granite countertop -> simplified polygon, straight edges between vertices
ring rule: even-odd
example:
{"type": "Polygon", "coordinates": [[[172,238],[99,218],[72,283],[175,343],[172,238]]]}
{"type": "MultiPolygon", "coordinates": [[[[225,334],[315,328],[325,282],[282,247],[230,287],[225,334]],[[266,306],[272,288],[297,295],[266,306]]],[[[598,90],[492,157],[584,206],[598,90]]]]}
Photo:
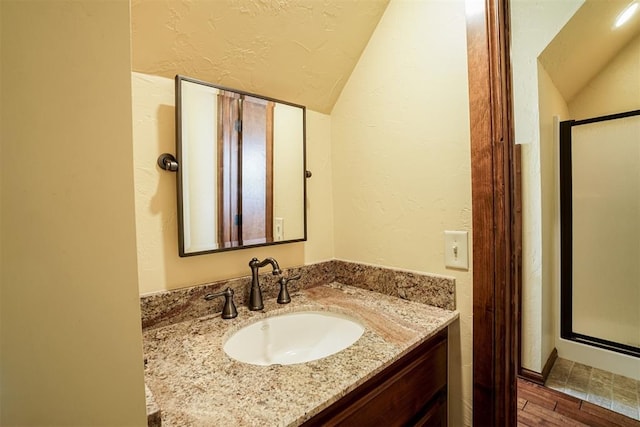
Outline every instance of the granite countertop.
{"type": "Polygon", "coordinates": [[[147,362],[145,370],[145,381],[161,411],[163,426],[205,426],[231,424],[242,426],[296,426],[310,418],[385,368],[421,343],[446,327],[458,318],[457,312],[418,303],[334,282],[330,284],[301,290],[291,295],[292,303],[285,305],[278,305],[274,299],[265,300],[265,310],[257,312],[248,311],[246,307],[238,307],[239,317],[229,320],[221,319],[219,313],[143,331],[144,352],[147,362]],[[258,319],[287,312],[305,310],[328,310],[347,314],[359,320],[366,328],[362,337],[349,348],[328,357],[302,364],[288,365],[254,366],[233,360],[222,351],[222,345],[232,333],[258,319]]]}

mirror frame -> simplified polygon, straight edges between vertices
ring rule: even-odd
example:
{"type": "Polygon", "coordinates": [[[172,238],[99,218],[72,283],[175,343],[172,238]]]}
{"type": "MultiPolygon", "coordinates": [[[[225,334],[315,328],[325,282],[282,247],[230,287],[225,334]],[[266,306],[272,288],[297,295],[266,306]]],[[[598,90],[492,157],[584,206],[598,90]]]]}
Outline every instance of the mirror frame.
{"type": "Polygon", "coordinates": [[[178,248],[180,257],[188,257],[213,253],[225,252],[235,250],[307,241],[307,189],[306,180],[310,175],[307,170],[306,159],[306,107],[301,105],[244,91],[230,88],[177,74],[175,78],[175,120],[176,142],[176,158],[179,166],[176,174],[178,231],[178,248]],[[294,239],[218,248],[192,252],[185,252],[183,197],[184,191],[183,184],[182,115],[182,89],[180,84],[184,81],[202,85],[225,91],[234,92],[238,94],[275,102],[302,109],[302,152],[303,156],[302,163],[303,173],[301,177],[303,184],[303,237],[294,239]]]}

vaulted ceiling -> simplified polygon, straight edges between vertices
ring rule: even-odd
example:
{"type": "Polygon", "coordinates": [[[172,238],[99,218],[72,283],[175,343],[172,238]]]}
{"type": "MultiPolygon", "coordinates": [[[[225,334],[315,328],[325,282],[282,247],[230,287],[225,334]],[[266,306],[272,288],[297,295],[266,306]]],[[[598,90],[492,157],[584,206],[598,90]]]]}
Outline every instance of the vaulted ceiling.
{"type": "Polygon", "coordinates": [[[633,1],[629,0],[587,0],[583,4],[542,53],[539,58],[541,63],[566,101],[570,102],[577,93],[609,63],[631,40],[640,35],[640,13],[636,13],[632,19],[620,28],[613,28],[616,17],[633,1]]]}
{"type": "Polygon", "coordinates": [[[319,112],[330,113],[335,103],[390,0],[132,0],[132,62],[134,71],[173,78],[176,73],[228,87],[300,104],[319,112]]]}
{"type": "MultiPolygon", "coordinates": [[[[229,87],[304,105],[313,110],[325,113],[330,112],[390,0],[132,0],[132,62],[134,71],[173,78],[177,73],[229,87]]],[[[566,101],[570,101],[629,41],[640,34],[640,12],[623,28],[613,29],[613,21],[631,0],[586,0],[584,4],[544,51],[539,58],[566,101]]]]}

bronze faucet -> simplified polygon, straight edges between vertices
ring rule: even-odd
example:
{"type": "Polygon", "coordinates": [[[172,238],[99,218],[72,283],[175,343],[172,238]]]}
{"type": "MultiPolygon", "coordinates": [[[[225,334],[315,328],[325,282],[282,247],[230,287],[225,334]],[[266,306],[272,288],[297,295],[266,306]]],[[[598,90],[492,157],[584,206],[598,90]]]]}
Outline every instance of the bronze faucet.
{"type": "Polygon", "coordinates": [[[249,267],[251,268],[252,278],[249,302],[249,310],[256,311],[264,308],[261,290],[258,275],[258,269],[265,266],[270,263],[273,269],[272,274],[275,275],[280,275],[281,273],[280,267],[275,259],[269,257],[260,262],[257,258],[253,258],[249,263],[249,267]]]}

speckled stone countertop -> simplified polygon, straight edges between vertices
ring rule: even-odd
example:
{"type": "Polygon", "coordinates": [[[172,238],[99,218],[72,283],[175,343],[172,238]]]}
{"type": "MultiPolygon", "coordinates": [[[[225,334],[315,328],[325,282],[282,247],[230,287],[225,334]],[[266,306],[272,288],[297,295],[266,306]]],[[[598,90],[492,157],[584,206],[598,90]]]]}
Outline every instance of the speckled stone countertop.
{"type": "Polygon", "coordinates": [[[265,310],[260,312],[250,312],[243,306],[238,307],[239,317],[225,321],[216,314],[144,330],[144,351],[146,359],[145,381],[162,411],[162,426],[202,426],[225,425],[250,426],[296,426],[310,418],[382,370],[421,343],[446,327],[458,318],[457,312],[406,300],[355,287],[334,283],[300,290],[292,294],[292,303],[279,306],[274,299],[265,300],[265,310]],[[255,366],[236,361],[227,356],[222,349],[223,343],[234,332],[258,319],[286,312],[303,310],[328,310],[347,314],[359,320],[366,328],[362,337],[354,344],[341,352],[316,361],[292,365],[255,366]]]}

